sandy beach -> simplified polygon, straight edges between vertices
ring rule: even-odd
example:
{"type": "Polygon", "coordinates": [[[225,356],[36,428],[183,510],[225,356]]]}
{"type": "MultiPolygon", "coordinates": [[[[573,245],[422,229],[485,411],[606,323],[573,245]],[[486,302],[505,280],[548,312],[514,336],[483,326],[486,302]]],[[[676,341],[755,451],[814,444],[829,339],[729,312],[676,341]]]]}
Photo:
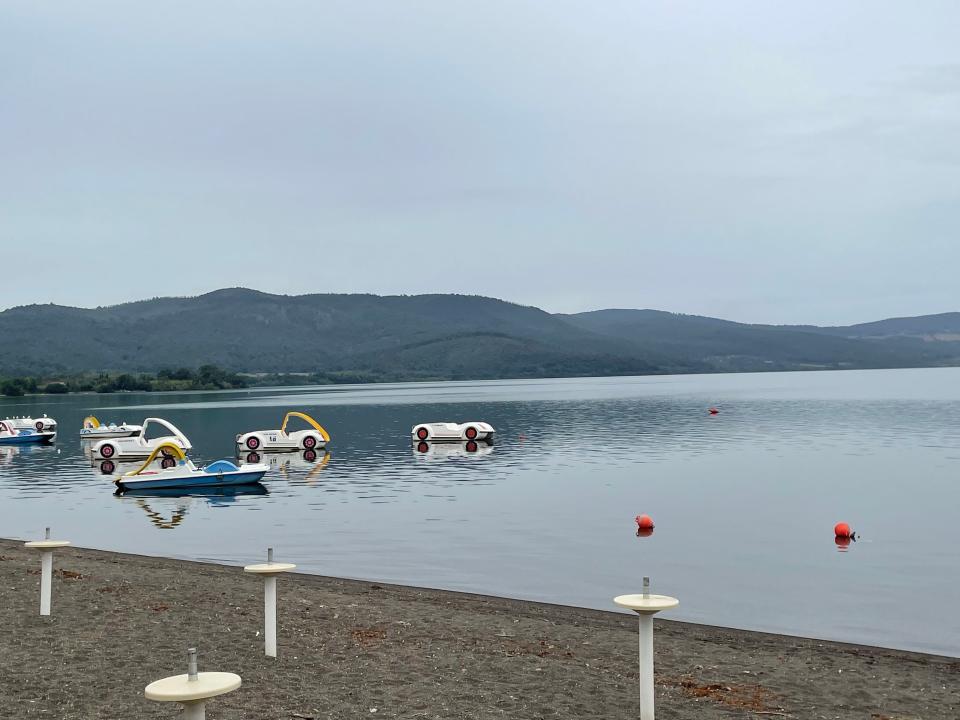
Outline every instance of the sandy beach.
{"type": "MultiPolygon", "coordinates": [[[[176,718],[178,711],[143,699],[143,688],[153,680],[185,671],[187,646],[199,647],[201,670],[235,671],[244,678],[241,689],[208,705],[208,718],[613,718],[637,716],[637,626],[632,615],[465,594],[296,574],[284,575],[280,581],[279,658],[267,659],[262,652],[262,582],[234,567],[71,548],[56,552],[52,617],[39,617],[39,557],[16,541],[0,540],[0,574],[3,591],[0,618],[5,629],[0,646],[0,717],[99,718],[176,718]]],[[[658,717],[695,719],[766,717],[895,720],[960,717],[960,659],[658,620],[656,634],[658,717]]]]}

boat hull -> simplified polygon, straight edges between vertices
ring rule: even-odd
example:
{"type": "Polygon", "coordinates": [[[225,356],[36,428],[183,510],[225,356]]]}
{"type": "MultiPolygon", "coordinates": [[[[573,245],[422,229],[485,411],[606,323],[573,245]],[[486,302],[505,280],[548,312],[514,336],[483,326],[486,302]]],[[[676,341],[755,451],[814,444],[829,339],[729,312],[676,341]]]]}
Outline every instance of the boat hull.
{"type": "Polygon", "coordinates": [[[120,491],[210,488],[244,485],[254,485],[261,481],[267,470],[239,470],[235,472],[213,473],[191,473],[187,475],[163,472],[153,476],[140,476],[126,480],[118,480],[116,484],[120,491]]]}
{"type": "Polygon", "coordinates": [[[53,443],[56,437],[56,433],[48,432],[43,432],[24,435],[0,436],[0,444],[9,445],[34,444],[48,444],[53,443]]]}
{"type": "Polygon", "coordinates": [[[112,430],[114,431],[80,433],[81,440],[98,441],[96,440],[111,439],[133,437],[140,434],[140,430],[112,430]]]}

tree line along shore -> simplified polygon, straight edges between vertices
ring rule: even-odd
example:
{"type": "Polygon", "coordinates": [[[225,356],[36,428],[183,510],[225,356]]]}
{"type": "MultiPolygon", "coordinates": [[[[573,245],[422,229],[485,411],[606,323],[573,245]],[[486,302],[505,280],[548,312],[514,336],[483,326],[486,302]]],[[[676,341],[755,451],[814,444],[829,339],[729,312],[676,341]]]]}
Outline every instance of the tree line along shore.
{"type": "Polygon", "coordinates": [[[396,382],[413,379],[400,374],[388,375],[370,371],[338,371],[303,373],[243,373],[226,370],[215,365],[204,365],[197,368],[162,369],[154,373],[121,373],[97,372],[44,376],[0,377],[0,395],[11,397],[42,394],[53,395],[77,393],[172,392],[239,389],[261,386],[356,384],[376,382],[396,382]]]}

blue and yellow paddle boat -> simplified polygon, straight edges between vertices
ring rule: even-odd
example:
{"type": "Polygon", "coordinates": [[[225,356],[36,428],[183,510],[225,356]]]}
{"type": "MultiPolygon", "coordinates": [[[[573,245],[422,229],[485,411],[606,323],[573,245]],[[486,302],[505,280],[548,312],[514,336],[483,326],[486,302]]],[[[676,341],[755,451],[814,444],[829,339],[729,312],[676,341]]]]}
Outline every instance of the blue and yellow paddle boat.
{"type": "Polygon", "coordinates": [[[239,466],[228,460],[220,460],[199,468],[192,463],[178,445],[171,443],[162,443],[154,449],[144,464],[136,470],[115,477],[114,482],[118,492],[145,490],[180,489],[252,485],[259,482],[269,470],[269,466],[264,464],[243,464],[239,466]],[[153,465],[156,461],[159,467],[153,465]]]}
{"type": "Polygon", "coordinates": [[[28,428],[16,428],[8,420],[0,421],[0,444],[47,444],[52,443],[55,439],[57,434],[55,430],[46,430],[40,431],[28,428]]]}

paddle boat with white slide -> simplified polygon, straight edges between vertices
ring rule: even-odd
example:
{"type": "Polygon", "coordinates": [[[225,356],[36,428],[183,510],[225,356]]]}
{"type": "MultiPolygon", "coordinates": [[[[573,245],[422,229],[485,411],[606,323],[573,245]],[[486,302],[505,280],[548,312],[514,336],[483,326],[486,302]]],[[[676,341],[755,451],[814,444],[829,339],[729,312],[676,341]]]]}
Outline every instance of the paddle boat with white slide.
{"type": "Polygon", "coordinates": [[[300,412],[291,411],[287,413],[279,430],[258,430],[236,435],[236,443],[238,448],[250,451],[258,451],[274,452],[281,451],[314,450],[324,447],[330,440],[330,434],[310,416],[300,412]],[[290,432],[285,431],[291,418],[298,418],[303,420],[311,427],[307,429],[290,432]]]}
{"type": "Polygon", "coordinates": [[[0,421],[0,444],[12,445],[27,444],[48,444],[53,442],[56,437],[56,431],[38,431],[34,429],[18,429],[9,425],[9,421],[0,421]]]}
{"type": "Polygon", "coordinates": [[[172,443],[162,443],[155,448],[144,463],[137,469],[115,477],[114,481],[118,492],[150,490],[165,490],[250,485],[259,483],[270,467],[264,464],[243,464],[239,466],[228,460],[219,460],[200,468],[188,459],[180,447],[172,443]]]}
{"type": "Polygon", "coordinates": [[[172,444],[184,451],[192,450],[192,445],[183,433],[170,422],[160,418],[147,418],[143,423],[140,434],[134,436],[99,440],[91,447],[90,452],[94,460],[110,459],[115,460],[125,460],[145,458],[151,455],[155,449],[164,444],[172,444]],[[146,438],[148,431],[156,427],[166,430],[168,434],[163,436],[151,439],[146,438]]]}
{"type": "Polygon", "coordinates": [[[431,423],[425,423],[414,426],[411,433],[415,442],[457,442],[478,441],[492,442],[495,431],[491,424],[480,421],[472,421],[464,423],[449,423],[445,422],[431,423]]]}
{"type": "Polygon", "coordinates": [[[91,415],[85,418],[80,433],[81,440],[90,441],[112,438],[121,438],[137,436],[141,434],[143,430],[143,426],[132,424],[128,424],[124,422],[118,425],[114,423],[101,423],[96,417],[91,415]]]}

